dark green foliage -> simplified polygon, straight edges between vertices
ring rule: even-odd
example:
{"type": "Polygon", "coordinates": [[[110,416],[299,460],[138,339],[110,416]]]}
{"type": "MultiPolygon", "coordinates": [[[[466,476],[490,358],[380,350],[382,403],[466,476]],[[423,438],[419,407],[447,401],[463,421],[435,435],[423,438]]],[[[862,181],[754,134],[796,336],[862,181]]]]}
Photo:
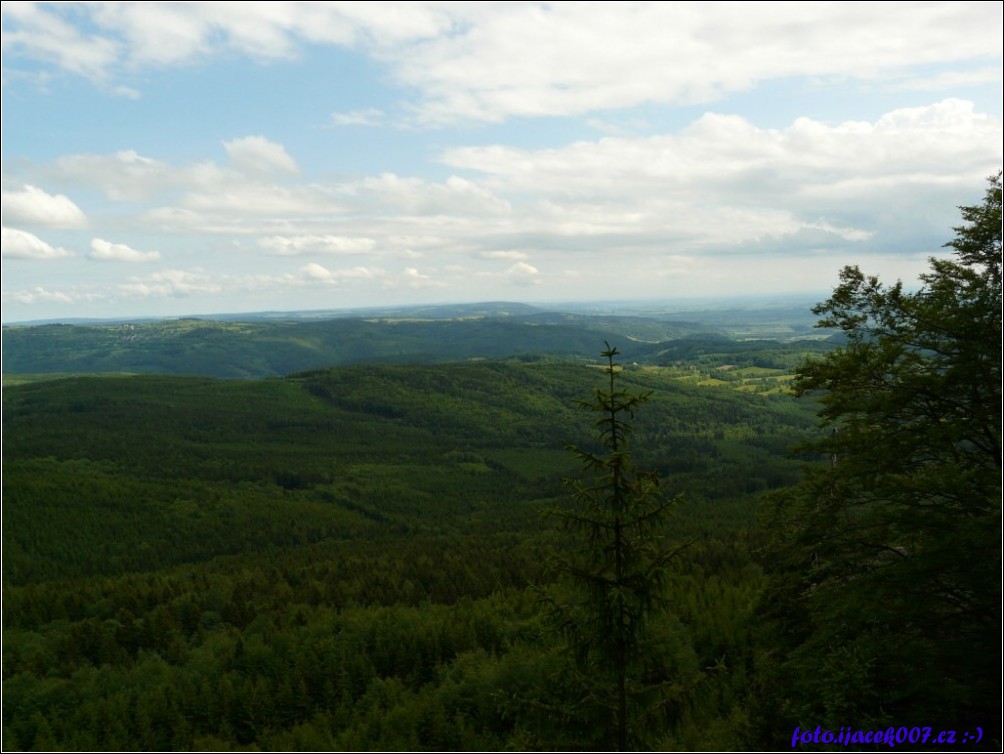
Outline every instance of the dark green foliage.
{"type": "Polygon", "coordinates": [[[774,574],[763,606],[775,643],[763,660],[759,743],[767,744],[772,731],[802,725],[879,727],[920,720],[948,727],[982,726],[992,740],[1000,741],[999,669],[987,659],[999,655],[1001,624],[1001,184],[997,174],[982,205],[961,208],[967,224],[957,229],[954,260],[935,260],[914,294],[846,267],[831,298],[817,308],[823,326],[840,328],[847,344],[799,368],[795,385],[802,394],[819,394],[826,435],[806,447],[827,459],[797,487],[778,495],[769,560],[774,574]]]}
{"type": "MultiPolygon", "coordinates": [[[[596,384],[596,365],[542,360],[408,366],[360,365],[253,382],[158,376],[72,378],[6,387],[3,397],[4,748],[97,750],[162,749],[496,749],[542,746],[516,699],[555,699],[561,685],[559,641],[543,627],[531,583],[545,582],[544,561],[566,545],[559,532],[541,528],[538,511],[566,493],[562,481],[576,469],[563,444],[589,433],[589,421],[574,404],[596,384]]],[[[672,534],[694,542],[671,566],[663,597],[675,606],[673,617],[652,620],[645,643],[648,670],[662,679],[688,678],[726,654],[737,661],[733,673],[678,702],[660,724],[663,746],[735,745],[750,608],[763,582],[746,541],[758,490],[796,478],[797,466],[782,456],[788,439],[805,435],[812,413],[784,392],[748,392],[751,385],[784,384],[773,375],[705,385],[704,370],[629,367],[617,376],[624,389],[652,394],[635,423],[636,457],[687,493],[672,534]]]]}
{"type": "MultiPolygon", "coordinates": [[[[1001,171],[991,179],[982,204],[958,207],[965,224],[953,228],[957,236],[944,245],[954,249],[958,258],[954,273],[968,278],[968,285],[985,291],[990,297],[985,303],[989,308],[993,308],[993,293],[1000,297],[1002,257],[1001,224],[1002,202],[1001,171]],[[972,278],[966,270],[976,273],[978,277],[972,278]],[[981,272],[985,278],[985,283],[978,278],[981,272]]],[[[941,265],[935,268],[948,271],[949,267],[941,265]]]]}

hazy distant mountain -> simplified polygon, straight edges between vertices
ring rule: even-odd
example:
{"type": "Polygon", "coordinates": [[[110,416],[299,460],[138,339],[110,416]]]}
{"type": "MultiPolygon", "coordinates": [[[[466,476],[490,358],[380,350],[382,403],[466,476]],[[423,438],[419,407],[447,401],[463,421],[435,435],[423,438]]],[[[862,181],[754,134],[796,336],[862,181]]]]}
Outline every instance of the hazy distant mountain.
{"type": "Polygon", "coordinates": [[[280,376],[294,371],[357,363],[422,363],[484,358],[595,357],[606,340],[619,348],[625,358],[652,363],[729,350],[735,340],[774,339],[764,346],[773,349],[777,341],[811,334],[805,308],[715,309],[677,313],[652,309],[654,315],[555,311],[509,301],[480,303],[387,308],[346,312],[281,312],[112,323],[10,325],[3,328],[3,371],[4,375],[43,373],[155,373],[257,378],[280,376]]]}

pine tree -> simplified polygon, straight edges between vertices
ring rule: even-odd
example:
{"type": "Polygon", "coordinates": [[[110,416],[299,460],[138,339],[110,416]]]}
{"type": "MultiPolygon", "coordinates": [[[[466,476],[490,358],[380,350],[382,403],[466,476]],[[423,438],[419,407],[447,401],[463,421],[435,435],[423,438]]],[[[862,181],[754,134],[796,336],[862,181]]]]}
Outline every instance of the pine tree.
{"type": "Polygon", "coordinates": [[[577,732],[577,746],[625,750],[645,745],[646,736],[658,728],[657,717],[678,687],[665,674],[671,659],[643,655],[654,621],[668,608],[662,596],[667,564],[673,553],[663,536],[667,513],[677,500],[662,495],[657,473],[636,469],[628,445],[634,413],[651,395],[628,392],[617,385],[621,367],[615,361],[618,351],[607,344],[602,356],[606,361],[607,386],[581,405],[595,413],[600,449],[571,448],[584,467],[584,479],[567,480],[572,506],[547,511],[576,536],[576,546],[554,563],[559,583],[545,596],[550,618],[564,639],[568,660],[565,676],[567,699],[554,707],[566,726],[577,732]]]}

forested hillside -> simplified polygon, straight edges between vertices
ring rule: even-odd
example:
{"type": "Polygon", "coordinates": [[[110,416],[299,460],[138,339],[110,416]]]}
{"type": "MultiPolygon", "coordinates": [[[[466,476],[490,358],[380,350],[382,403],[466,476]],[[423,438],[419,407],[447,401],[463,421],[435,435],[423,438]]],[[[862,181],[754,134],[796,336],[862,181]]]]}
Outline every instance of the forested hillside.
{"type": "MultiPolygon", "coordinates": [[[[546,560],[569,543],[539,512],[566,499],[562,478],[580,472],[566,444],[590,441],[592,420],[576,406],[603,380],[596,366],[569,363],[484,362],[427,366],[363,366],[301,373],[284,379],[249,382],[158,376],[74,378],[22,385],[4,390],[4,748],[464,748],[547,747],[568,737],[557,720],[540,720],[528,700],[548,695],[558,638],[544,627],[534,586],[547,581],[546,560]]],[[[634,427],[638,462],[663,472],[666,487],[685,495],[667,535],[687,548],[672,568],[670,621],[664,627],[666,666],[685,686],[658,737],[668,747],[735,743],[743,719],[740,700],[750,658],[750,614],[764,577],[749,555],[756,495],[798,480],[801,465],[785,455],[790,442],[813,431],[812,407],[788,395],[782,373],[725,370],[690,367],[626,369],[625,386],[654,393],[634,427]],[[724,657],[723,671],[704,672],[724,657]]]]}
{"type": "Polygon", "coordinates": [[[303,370],[361,363],[437,363],[470,359],[576,357],[592,361],[603,341],[617,342],[625,360],[662,364],[708,354],[712,364],[721,364],[720,353],[766,352],[771,366],[790,368],[809,349],[825,349],[827,332],[813,334],[805,325],[810,306],[781,307],[764,302],[741,311],[718,308],[680,313],[656,308],[643,314],[548,311],[515,304],[462,305],[332,313],[268,314],[135,322],[5,325],[2,338],[4,377],[9,381],[20,375],[57,375],[101,373],[160,373],[235,378],[276,377],[303,370]]]}
{"type": "Polygon", "coordinates": [[[645,341],[658,342],[703,330],[702,326],[633,318],[600,318],[571,315],[503,316],[494,315],[443,319],[347,317],[321,320],[265,321],[235,321],[193,318],[155,322],[109,324],[8,326],[3,329],[3,359],[5,375],[32,373],[153,373],[199,375],[230,378],[275,377],[306,369],[361,363],[419,363],[538,354],[593,357],[605,338],[627,340],[627,354],[634,353],[626,332],[645,341]]]}

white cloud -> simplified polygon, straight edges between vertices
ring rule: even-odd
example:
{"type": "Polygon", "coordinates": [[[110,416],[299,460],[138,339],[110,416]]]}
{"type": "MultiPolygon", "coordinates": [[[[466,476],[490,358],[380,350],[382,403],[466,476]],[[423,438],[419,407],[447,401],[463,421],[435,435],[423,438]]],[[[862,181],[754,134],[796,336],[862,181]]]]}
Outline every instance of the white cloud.
{"type": "MultiPolygon", "coordinates": [[[[495,282],[548,280],[537,269],[554,254],[566,254],[584,264],[599,255],[629,259],[671,254],[742,255],[786,254],[854,245],[867,254],[897,238],[903,252],[911,245],[902,227],[948,228],[957,189],[971,186],[973,175],[988,175],[1000,150],[1000,121],[975,112],[971,103],[950,99],[925,107],[893,111],[877,119],[830,124],[801,117],[783,129],[764,129],[740,116],[708,113],[676,133],[579,141],[557,149],[522,149],[501,145],[446,149],[440,159],[458,173],[440,182],[388,173],[347,182],[326,184],[294,177],[279,184],[265,176],[250,176],[207,162],[175,166],[127,150],[113,155],[64,158],[50,175],[101,180],[110,196],[147,196],[171,202],[142,213],[128,230],[133,235],[143,227],[179,234],[198,233],[225,237],[258,236],[257,245],[271,256],[370,255],[423,260],[421,269],[411,262],[397,282],[409,288],[460,286],[477,274],[494,275],[495,282]],[[506,273],[478,269],[448,273],[458,259],[511,263],[506,273]],[[945,207],[942,215],[930,212],[934,197],[945,207]]],[[[265,142],[229,141],[254,153],[265,142]]],[[[152,289],[161,290],[166,281],[138,281],[152,289]]],[[[568,265],[550,262],[544,269],[555,270],[568,265]]]]}
{"type": "Polygon", "coordinates": [[[819,230],[825,233],[835,235],[846,241],[858,242],[870,240],[875,235],[874,232],[852,228],[836,227],[825,221],[820,221],[817,223],[806,223],[803,227],[808,230],[819,230]]]}
{"type": "Polygon", "coordinates": [[[301,271],[304,277],[315,280],[327,281],[332,279],[332,274],[328,269],[317,263],[309,263],[302,267],[301,271]]]}
{"type": "Polygon", "coordinates": [[[72,252],[60,247],[54,247],[31,233],[13,228],[2,227],[2,254],[3,258],[19,259],[50,260],[74,256],[72,252]]]}
{"type": "Polygon", "coordinates": [[[373,251],[376,242],[371,238],[349,237],[330,235],[308,235],[290,237],[276,236],[261,239],[258,244],[273,254],[281,256],[294,256],[308,254],[344,255],[363,254],[373,251]]]}
{"type": "Polygon", "coordinates": [[[450,167],[479,171],[499,179],[492,188],[530,190],[576,196],[609,195],[633,186],[658,187],[664,192],[691,191],[694,181],[735,194],[750,193],[764,196],[763,179],[795,179],[768,184],[791,193],[804,184],[828,184],[837,176],[883,176],[909,174],[919,165],[935,166],[945,174],[958,174],[961,159],[964,173],[999,153],[1000,121],[975,112],[971,102],[949,99],[929,106],[892,111],[873,123],[854,121],[831,125],[801,117],[785,130],[762,129],[739,115],[708,113],[677,134],[580,141],[563,148],[531,151],[501,145],[447,149],[440,158],[450,167]]]}
{"type": "Polygon", "coordinates": [[[118,285],[118,291],[127,295],[145,297],[185,297],[195,294],[217,294],[223,289],[219,281],[215,280],[200,270],[189,271],[173,269],[167,269],[147,276],[131,278],[129,282],[118,285]]]}
{"type": "Polygon", "coordinates": [[[450,239],[443,236],[435,235],[429,235],[391,234],[386,240],[389,246],[396,249],[407,251],[413,253],[415,249],[419,249],[429,251],[446,246],[450,243],[450,239]]]}
{"type": "Polygon", "coordinates": [[[119,73],[148,67],[192,64],[216,55],[244,55],[264,61],[296,57],[302,44],[392,46],[446,29],[453,23],[448,10],[415,3],[367,3],[333,4],[310,2],[256,3],[244,6],[222,3],[125,2],[43,6],[35,3],[3,3],[5,56],[12,53],[42,61],[101,82],[119,73]],[[71,21],[87,27],[87,32],[80,31],[71,21]]]}
{"type": "Polygon", "coordinates": [[[64,194],[52,195],[33,185],[26,185],[20,190],[3,190],[2,195],[2,203],[5,219],[16,223],[54,228],[79,228],[87,226],[87,218],[79,207],[64,194]]]}
{"type": "Polygon", "coordinates": [[[950,3],[896,4],[688,3],[674,3],[525,3],[493,6],[452,34],[379,53],[393,62],[400,81],[423,92],[419,118],[436,125],[461,120],[499,121],[514,116],[573,115],[650,103],[689,104],[714,102],[726,93],[749,89],[760,81],[796,76],[869,80],[902,77],[903,70],[936,62],[975,60],[984,69],[986,60],[1000,57],[1000,5],[950,3]],[[973,43],[959,46],[960,34],[973,43]]]}
{"type": "Polygon", "coordinates": [[[431,274],[423,272],[414,267],[406,267],[402,276],[404,284],[408,287],[413,289],[436,288],[443,288],[447,287],[447,283],[441,280],[434,278],[431,274]]]}
{"type": "MultiPolygon", "coordinates": [[[[573,115],[650,103],[687,104],[712,102],[731,92],[747,90],[762,81],[799,76],[913,87],[922,79],[923,67],[936,63],[968,64],[983,73],[958,72],[958,76],[986,81],[987,61],[999,58],[1002,42],[1001,3],[714,3],[692,2],[654,3],[326,3],[294,2],[253,4],[144,2],[51,5],[4,3],[4,56],[26,56],[99,81],[144,67],[190,64],[223,55],[243,55],[260,60],[289,59],[307,45],[326,44],[356,49],[384,63],[401,85],[421,95],[415,109],[420,120],[435,124],[469,120],[497,122],[511,117],[573,115]]],[[[359,110],[343,117],[370,119],[359,110]]]]}
{"type": "MultiPolygon", "coordinates": [[[[126,149],[111,155],[71,155],[40,171],[51,181],[93,182],[115,202],[159,201],[133,219],[129,227],[117,216],[116,232],[157,229],[163,232],[262,237],[259,246],[274,256],[381,254],[441,264],[460,255],[488,260],[528,261],[530,254],[607,249],[762,253],[764,243],[799,244],[810,234],[814,244],[884,242],[898,224],[937,226],[943,221],[927,212],[933,196],[954,197],[953,189],[971,186],[972,176],[988,174],[1001,153],[1000,121],[975,111],[971,102],[948,99],[923,107],[896,110],[870,122],[827,123],[800,117],[784,129],[765,129],[738,115],[708,113],[675,133],[600,138],[551,149],[523,149],[499,144],[445,149],[439,159],[458,173],[438,182],[389,172],[340,183],[239,172],[207,161],[175,166],[126,149]]],[[[226,141],[235,164],[290,170],[295,164],[282,147],[259,136],[226,141]]],[[[952,214],[950,199],[941,218],[952,214]]]]}
{"type": "Polygon", "coordinates": [[[333,124],[341,126],[379,126],[384,124],[384,114],[382,110],[374,108],[367,108],[343,113],[333,113],[331,117],[333,124]]]}
{"type": "Polygon", "coordinates": [[[92,18],[102,29],[124,40],[126,47],[124,54],[130,62],[162,65],[182,62],[211,51],[210,27],[197,9],[193,12],[178,12],[177,8],[165,3],[103,3],[96,8],[92,18]]]}
{"type": "Polygon", "coordinates": [[[769,238],[792,237],[800,228],[822,230],[853,242],[871,238],[881,224],[902,219],[883,216],[894,210],[911,206],[914,213],[930,198],[919,186],[962,187],[971,184],[973,175],[989,174],[1001,154],[1001,122],[973,111],[972,103],[951,99],[925,107],[892,111],[873,122],[852,122],[830,125],[801,117],[784,130],[760,128],[740,116],[708,113],[679,133],[630,138],[622,137],[578,142],[559,149],[528,150],[499,145],[448,149],[441,159],[452,168],[483,173],[480,184],[499,197],[524,197],[505,220],[481,231],[579,238],[612,236],[704,246],[729,245],[769,238]]]}
{"type": "Polygon", "coordinates": [[[54,179],[66,180],[98,189],[111,199],[124,202],[140,202],[148,199],[156,193],[172,189],[178,185],[184,185],[196,177],[189,171],[189,175],[179,175],[177,170],[166,163],[142,156],[134,150],[128,149],[111,154],[79,154],[60,157],[49,172],[54,179]]]}
{"type": "Polygon", "coordinates": [[[343,203],[335,200],[331,191],[316,185],[285,186],[261,183],[223,181],[215,191],[207,190],[186,194],[178,198],[177,205],[160,207],[147,213],[143,218],[168,231],[182,228],[216,234],[257,234],[287,231],[299,221],[309,224],[315,220],[336,222],[339,214],[345,211],[343,203]]]}
{"type": "Polygon", "coordinates": [[[76,74],[95,79],[103,79],[109,69],[123,53],[122,45],[111,38],[83,33],[55,12],[45,9],[39,3],[23,2],[11,2],[2,4],[4,27],[2,36],[5,59],[10,55],[21,55],[59,67],[76,74]]]}
{"type": "Polygon", "coordinates": [[[160,260],[161,254],[156,251],[143,252],[133,249],[127,245],[111,243],[99,238],[94,238],[91,242],[92,251],[87,254],[88,258],[95,261],[124,262],[132,263],[143,262],[151,262],[160,260]]]}
{"type": "Polygon", "coordinates": [[[104,34],[125,38],[127,45],[121,56],[135,65],[164,64],[190,62],[215,54],[236,53],[263,60],[271,60],[294,57],[304,42],[350,46],[358,43],[387,44],[438,31],[446,21],[436,21],[443,13],[413,3],[362,3],[334,4],[306,2],[257,3],[245,6],[234,6],[228,3],[103,3],[92,15],[104,34]]]}
{"type": "Polygon", "coordinates": [[[524,262],[518,262],[506,270],[505,276],[508,281],[515,284],[522,285],[539,284],[540,282],[538,269],[524,262]]]}
{"type": "Polygon", "coordinates": [[[511,209],[509,203],[481,184],[458,176],[451,176],[444,182],[430,182],[418,178],[404,177],[391,173],[384,173],[379,176],[367,178],[348,188],[356,195],[368,202],[384,208],[393,208],[412,215],[506,215],[511,209]]]}
{"type": "Polygon", "coordinates": [[[317,263],[309,263],[300,269],[301,276],[305,279],[311,281],[335,284],[348,280],[371,280],[382,277],[385,273],[382,269],[360,266],[335,270],[330,270],[317,263]]]}
{"type": "Polygon", "coordinates": [[[223,143],[232,166],[240,172],[254,174],[263,174],[282,173],[292,175],[300,174],[296,163],[288,153],[283,145],[271,141],[262,136],[258,135],[231,140],[223,143]]]}
{"type": "Polygon", "coordinates": [[[513,260],[525,260],[529,257],[525,252],[513,250],[490,250],[486,251],[478,252],[477,256],[484,259],[513,260]]]}
{"type": "Polygon", "coordinates": [[[32,305],[42,303],[62,303],[66,304],[75,302],[76,297],[61,291],[54,291],[41,287],[37,287],[29,290],[19,291],[4,291],[2,294],[2,300],[7,303],[12,303],[22,305],[32,305]]]}
{"type": "Polygon", "coordinates": [[[134,203],[164,202],[163,206],[147,209],[140,218],[142,222],[171,231],[196,229],[211,232],[259,233],[276,231],[275,223],[287,217],[332,216],[344,210],[336,193],[340,187],[325,187],[315,183],[295,183],[296,164],[282,146],[259,137],[249,137],[225,142],[235,169],[222,167],[211,161],[174,165],[142,155],[133,150],[122,150],[113,154],[85,154],[65,156],[40,171],[50,179],[84,185],[100,191],[112,201],[134,203]],[[283,173],[283,183],[273,173],[283,173]]]}

